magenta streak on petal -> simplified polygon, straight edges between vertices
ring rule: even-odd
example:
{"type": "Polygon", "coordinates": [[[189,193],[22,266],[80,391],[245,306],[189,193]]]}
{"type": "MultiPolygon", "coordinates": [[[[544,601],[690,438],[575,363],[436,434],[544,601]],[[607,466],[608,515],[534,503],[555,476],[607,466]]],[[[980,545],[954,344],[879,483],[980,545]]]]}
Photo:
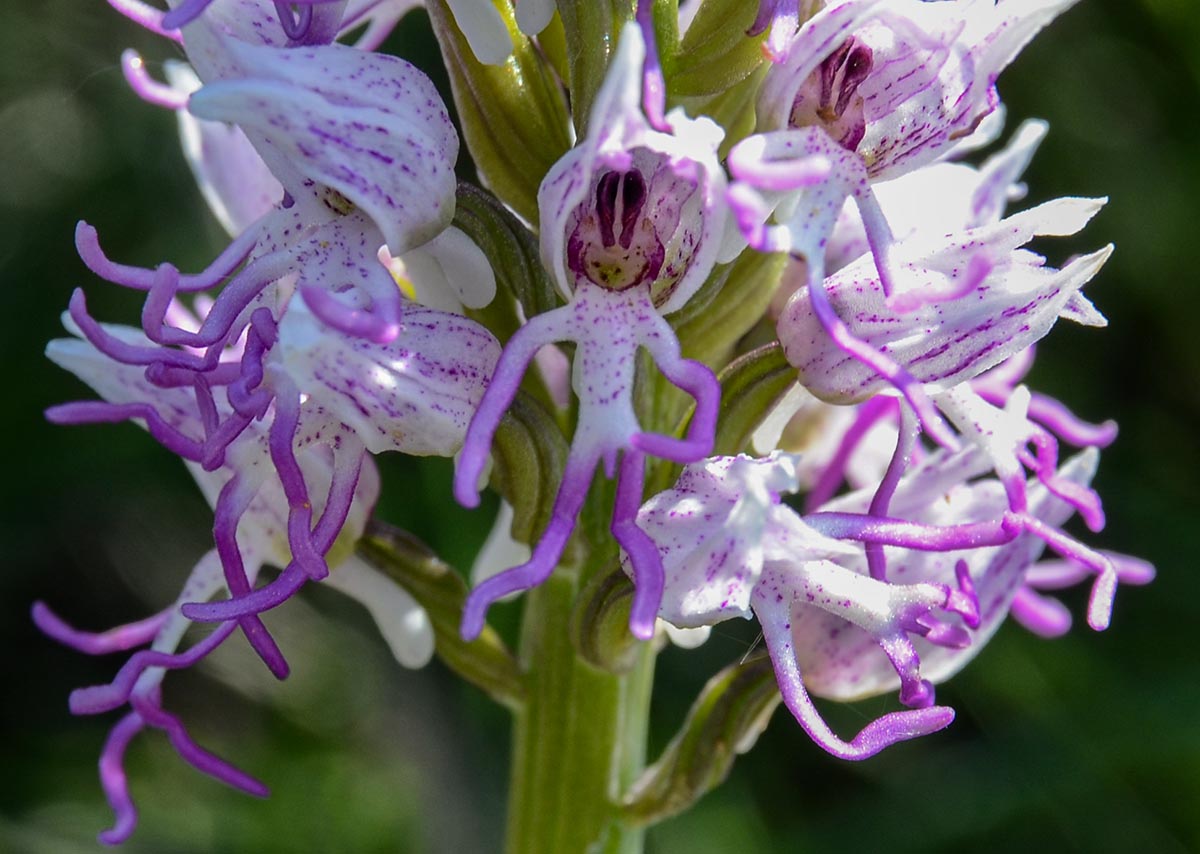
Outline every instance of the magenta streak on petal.
{"type": "Polygon", "coordinates": [[[949,597],[942,607],[946,610],[959,614],[970,628],[977,629],[981,626],[982,615],[979,601],[966,559],[961,559],[956,562],[955,569],[956,582],[958,586],[957,590],[951,589],[949,597]]]}
{"type": "Polygon", "coordinates": [[[210,436],[218,429],[220,418],[215,399],[212,394],[211,387],[204,373],[197,373],[192,384],[197,409],[206,437],[210,436]]]}
{"type": "Polygon", "coordinates": [[[126,49],[121,56],[121,65],[124,77],[135,93],[143,100],[151,104],[171,110],[180,110],[187,106],[188,95],[156,80],[150,75],[140,54],[131,49],[126,49]]]}
{"type": "MultiPolygon", "coordinates": [[[[882,517],[887,515],[891,499],[901,478],[909,466],[919,432],[920,426],[911,409],[903,404],[900,408],[899,428],[896,447],[882,479],[870,502],[868,513],[873,516],[882,517]]],[[[887,581],[886,559],[883,545],[876,543],[866,544],[865,551],[871,577],[881,581],[887,581]]]]}
{"type": "MultiPolygon", "coordinates": [[[[213,536],[222,567],[226,584],[232,597],[244,596],[252,590],[236,538],[237,526],[257,492],[257,488],[246,486],[241,474],[236,474],[222,487],[214,509],[213,536]]],[[[251,646],[277,679],[287,678],[289,668],[279,648],[258,616],[239,617],[238,622],[251,646]]]]}
{"type": "Polygon", "coordinates": [[[1015,386],[1026,376],[1033,365],[1037,349],[1036,344],[1032,344],[988,371],[974,378],[971,382],[976,391],[983,395],[985,389],[989,395],[1003,393],[1005,401],[1015,386]]]}
{"type": "Polygon", "coordinates": [[[649,640],[653,637],[657,615],[661,605],[665,580],[662,557],[655,543],[635,522],[642,501],[645,471],[643,454],[637,451],[627,451],[621,461],[618,477],[611,529],[616,540],[629,556],[635,588],[630,617],[630,630],[639,640],[649,640]]]}
{"type": "MultiPolygon", "coordinates": [[[[815,314],[834,344],[846,353],[869,367],[893,385],[904,397],[916,413],[924,429],[938,444],[955,451],[959,443],[925,393],[920,384],[909,372],[867,343],[855,337],[830,305],[823,281],[810,274],[809,298],[815,314]]],[[[809,261],[810,270],[816,271],[822,266],[809,261]]]]}
{"type": "Polygon", "coordinates": [[[31,616],[37,628],[50,638],[77,651],[90,655],[100,655],[127,650],[150,643],[174,609],[170,608],[144,619],[115,627],[106,631],[94,633],[78,630],[59,618],[44,602],[38,601],[32,605],[31,616]]]}
{"type": "Polygon", "coordinates": [[[136,712],[131,712],[122,718],[111,730],[100,755],[99,774],[102,787],[115,816],[113,827],[100,833],[98,837],[101,844],[116,845],[127,840],[134,831],[137,821],[137,811],[129,793],[127,779],[123,764],[124,754],[132,738],[144,728],[144,721],[136,712]]]}
{"type": "Polygon", "coordinates": [[[182,37],[178,30],[165,27],[163,23],[164,12],[137,0],[107,0],[110,6],[120,14],[154,34],[171,39],[177,43],[182,43],[182,37]]]}
{"type": "Polygon", "coordinates": [[[951,708],[932,706],[924,709],[890,713],[870,722],[849,742],[841,740],[821,717],[804,687],[791,635],[790,600],[756,589],[754,595],[754,609],[759,619],[785,705],[815,743],[833,755],[843,759],[856,760],[864,759],[897,742],[932,733],[949,725],[955,715],[951,708]]]}
{"type": "MultiPolygon", "coordinates": [[[[278,607],[293,596],[311,577],[293,559],[279,576],[270,583],[243,596],[222,601],[184,603],[180,612],[189,619],[201,622],[214,622],[232,620],[278,607]]],[[[350,511],[362,466],[363,456],[361,444],[350,448],[344,448],[335,456],[333,474],[324,510],[311,535],[313,545],[322,555],[330,549],[345,524],[350,511]]]]}
{"type": "Polygon", "coordinates": [[[313,580],[319,580],[327,576],[329,571],[322,554],[314,542],[311,529],[313,512],[312,503],[303,474],[296,457],[294,445],[300,418],[300,392],[290,380],[281,379],[276,383],[275,412],[269,433],[268,444],[271,458],[289,506],[287,525],[288,539],[293,561],[313,580]]]}
{"type": "Polygon", "coordinates": [[[190,667],[203,658],[228,638],[236,627],[236,623],[230,622],[223,624],[183,653],[168,653],[151,650],[143,650],[132,655],[121,668],[115,678],[108,684],[75,689],[69,696],[69,707],[72,714],[81,715],[97,714],[113,710],[128,702],[138,679],[148,668],[157,667],[172,670],[190,667]]]}
{"type": "Polygon", "coordinates": [[[806,497],[804,504],[805,512],[811,513],[831,499],[844,479],[848,461],[867,434],[882,418],[894,416],[899,405],[897,399],[889,396],[876,395],[858,407],[856,419],[846,430],[836,451],[828,464],[823,470],[813,488],[806,497]]]}
{"type": "Polygon", "coordinates": [[[598,448],[573,445],[569,454],[561,482],[552,510],[551,519],[527,562],[488,578],[471,591],[464,606],[460,634],[466,642],[475,639],[483,630],[487,611],[491,604],[508,594],[527,590],[542,583],[552,574],[573,531],[599,459],[598,448]]]}
{"type": "Polygon", "coordinates": [[[156,697],[143,697],[134,693],[131,703],[135,711],[147,724],[164,731],[175,750],[188,764],[200,771],[229,786],[258,797],[266,797],[270,794],[266,786],[254,778],[197,745],[187,732],[179,718],[162,709],[156,697]]]}
{"type": "Polygon", "coordinates": [[[653,0],[638,0],[636,14],[637,22],[641,29],[645,46],[645,57],[643,65],[643,108],[650,125],[660,132],[669,133],[671,129],[665,118],[666,86],[659,58],[653,19],[653,0]]]}
{"type": "Polygon", "coordinates": [[[541,347],[559,340],[562,327],[557,311],[533,317],[527,324],[516,331],[504,347],[491,380],[468,427],[454,475],[453,494],[459,504],[469,509],[479,505],[479,483],[490,452],[493,438],[501,420],[514,399],[527,366],[541,347]]]}

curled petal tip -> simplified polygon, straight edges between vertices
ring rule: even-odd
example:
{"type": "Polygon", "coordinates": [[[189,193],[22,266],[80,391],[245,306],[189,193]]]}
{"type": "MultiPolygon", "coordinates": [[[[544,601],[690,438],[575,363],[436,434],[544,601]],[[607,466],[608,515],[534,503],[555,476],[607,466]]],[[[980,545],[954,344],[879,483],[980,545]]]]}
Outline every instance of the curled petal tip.
{"type": "Polygon", "coordinates": [[[648,641],[653,639],[655,631],[656,620],[652,617],[650,620],[640,619],[637,620],[631,619],[629,627],[632,635],[640,641],[648,641]]]}
{"type": "Polygon", "coordinates": [[[466,643],[476,640],[482,632],[484,624],[484,613],[486,605],[481,606],[472,602],[473,597],[469,597],[464,609],[462,621],[460,628],[460,636],[466,643]]]}

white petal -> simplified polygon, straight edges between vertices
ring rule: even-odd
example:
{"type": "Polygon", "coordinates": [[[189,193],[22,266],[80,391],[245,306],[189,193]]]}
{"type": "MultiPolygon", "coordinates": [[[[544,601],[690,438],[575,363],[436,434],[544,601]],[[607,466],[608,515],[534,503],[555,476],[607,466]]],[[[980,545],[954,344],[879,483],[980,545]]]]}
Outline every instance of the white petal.
{"type": "Polygon", "coordinates": [[[335,588],[359,602],[370,612],[393,655],[402,666],[414,669],[422,667],[432,658],[435,646],[433,629],[427,614],[403,588],[355,555],[333,568],[324,583],[335,588]]]}

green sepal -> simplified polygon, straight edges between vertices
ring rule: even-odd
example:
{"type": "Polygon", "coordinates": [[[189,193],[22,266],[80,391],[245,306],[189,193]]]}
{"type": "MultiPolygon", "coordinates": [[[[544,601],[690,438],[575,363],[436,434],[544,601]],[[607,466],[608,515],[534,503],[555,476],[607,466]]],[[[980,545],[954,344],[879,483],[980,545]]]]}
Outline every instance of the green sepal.
{"type": "Polygon", "coordinates": [[[744,451],[758,426],[796,380],[796,370],[786,361],[781,344],[776,341],[758,348],[737,359],[718,375],[722,391],[721,406],[718,418],[713,455],[735,455],[744,451]]]}
{"type": "Polygon", "coordinates": [[[580,591],[572,614],[570,631],[573,643],[581,658],[593,666],[612,673],[622,674],[630,672],[639,661],[642,642],[636,639],[629,630],[630,609],[634,593],[634,585],[618,565],[610,571],[596,573],[580,591]]]}
{"type": "Polygon", "coordinates": [[[515,48],[503,65],[484,65],[476,59],[444,0],[429,0],[426,5],[445,61],[464,138],[484,183],[507,204],[530,223],[538,222],[537,190],[548,169],[571,147],[570,122],[566,104],[554,72],[532,42],[517,28],[512,4],[506,0],[497,3],[515,48]]]}
{"type": "Polygon", "coordinates": [[[746,250],[732,262],[717,269],[684,307],[670,318],[679,339],[684,357],[700,360],[716,370],[724,366],[732,355],[737,342],[763,318],[777,289],[788,259],[781,253],[767,254],[746,250]]]}
{"type": "Polygon", "coordinates": [[[552,415],[533,397],[522,391],[516,397],[501,421],[493,442],[491,484],[514,508],[511,536],[518,542],[533,544],[548,524],[567,456],[568,445],[552,415]]]}
{"type": "Polygon", "coordinates": [[[454,225],[466,233],[484,253],[495,273],[498,295],[505,298],[493,300],[512,317],[485,318],[505,324],[499,329],[489,324],[489,329],[504,343],[519,326],[519,318],[511,311],[513,302],[519,304],[526,319],[551,310],[561,305],[561,298],[541,261],[537,237],[491,193],[466,182],[460,182],[457,189],[454,225]]]}
{"type": "Polygon", "coordinates": [[[566,0],[557,4],[564,30],[568,73],[567,82],[570,91],[571,109],[578,138],[585,138],[592,104],[605,76],[611,56],[616,52],[619,36],[624,24],[632,20],[635,9],[635,0],[566,0]]]}
{"type": "Polygon", "coordinates": [[[689,711],[683,725],[656,762],[645,771],[624,797],[622,818],[629,824],[648,826],[684,811],[726,779],[737,756],[748,751],[765,728],[781,699],[769,657],[762,655],[752,660],[728,666],[708,681],[689,711]]]}
{"type": "Polygon", "coordinates": [[[685,34],[672,67],[668,85],[669,95],[674,99],[712,98],[720,95],[755,73],[767,61],[762,50],[763,36],[751,37],[745,33],[755,20],[758,4],[739,0],[704,0],[685,34]]]}
{"type": "Polygon", "coordinates": [[[427,613],[434,632],[436,653],[450,669],[503,705],[515,709],[522,703],[525,693],[524,679],[515,657],[492,628],[486,625],[478,638],[469,642],[463,640],[459,632],[463,607],[468,591],[466,581],[448,565],[439,559],[430,548],[410,533],[373,519],[358,546],[358,554],[406,590],[427,613]]]}

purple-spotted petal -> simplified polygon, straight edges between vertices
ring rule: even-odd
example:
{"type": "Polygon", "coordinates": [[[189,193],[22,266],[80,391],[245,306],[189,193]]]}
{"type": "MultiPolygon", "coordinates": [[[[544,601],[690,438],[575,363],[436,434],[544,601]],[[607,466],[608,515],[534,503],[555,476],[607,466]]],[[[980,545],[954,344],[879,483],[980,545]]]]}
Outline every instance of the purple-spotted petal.
{"type": "MultiPolygon", "coordinates": [[[[1061,198],[993,225],[937,240],[925,238],[896,246],[903,284],[915,294],[952,294],[957,287],[964,290],[957,298],[928,302],[901,315],[889,307],[872,257],[864,257],[825,280],[825,286],[832,307],[854,336],[885,354],[923,383],[939,390],[969,379],[1020,352],[1046,334],[1060,315],[1093,323],[1103,322],[1078,291],[1094,276],[1111,252],[1111,247],[1074,260],[1060,270],[1046,265],[1043,258],[1020,247],[1037,235],[1074,235],[1099,208],[1101,202],[1061,198]]],[[[811,306],[806,288],[793,295],[776,327],[790,362],[798,368],[799,379],[815,396],[836,403],[858,402],[889,386],[888,381],[832,343],[811,306]]]]}
{"type": "Polygon", "coordinates": [[[749,619],[752,594],[762,572],[763,562],[785,553],[817,559],[850,551],[851,547],[821,536],[804,525],[792,511],[779,504],[780,495],[798,489],[797,456],[776,453],[766,458],[717,457],[687,466],[674,487],[646,501],[638,515],[638,525],[654,540],[664,564],[665,586],[660,616],[677,627],[695,628],[738,616],[749,619]]]}
{"type": "Polygon", "coordinates": [[[427,242],[447,226],[453,214],[458,139],[432,81],[410,64],[390,56],[366,53],[342,45],[281,49],[227,41],[225,48],[236,63],[236,75],[210,83],[192,96],[189,110],[199,118],[238,124],[297,203],[312,208],[331,207],[339,214],[359,206],[372,218],[394,256],[427,242]],[[342,199],[312,190],[312,182],[336,192],[342,199]]]}
{"type": "MultiPolygon", "coordinates": [[[[240,128],[223,123],[198,120],[186,108],[176,112],[183,152],[204,198],[216,218],[230,235],[236,236],[273,209],[283,197],[283,189],[240,128]]],[[[193,71],[183,63],[169,61],[163,65],[166,76],[172,87],[186,96],[200,88],[200,82],[193,71]]]]}
{"type": "Polygon", "coordinates": [[[466,318],[411,305],[405,310],[402,334],[389,345],[376,344],[323,327],[301,304],[291,304],[280,326],[280,358],[289,376],[303,394],[327,408],[333,418],[350,426],[373,454],[393,449],[412,454],[449,456],[458,450],[499,356],[499,344],[484,328],[466,318]]]}

